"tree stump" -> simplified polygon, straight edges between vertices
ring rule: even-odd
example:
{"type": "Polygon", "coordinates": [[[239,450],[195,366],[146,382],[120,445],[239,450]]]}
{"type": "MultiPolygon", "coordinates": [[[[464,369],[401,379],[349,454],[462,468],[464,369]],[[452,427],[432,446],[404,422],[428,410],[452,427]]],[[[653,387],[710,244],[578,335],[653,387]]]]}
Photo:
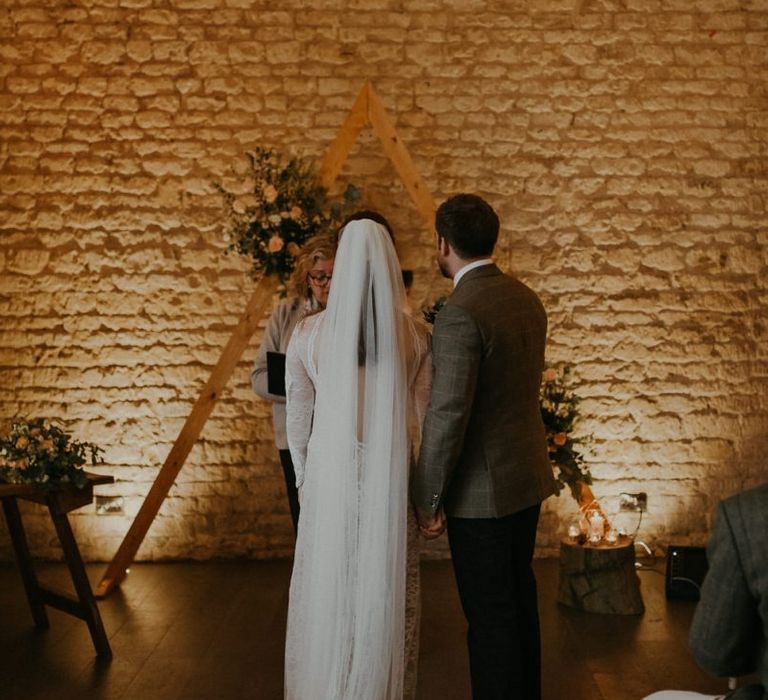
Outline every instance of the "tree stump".
{"type": "Polygon", "coordinates": [[[571,607],[594,613],[631,615],[644,613],[644,607],[635,566],[634,542],[629,538],[623,536],[616,545],[605,544],[591,545],[587,543],[582,544],[568,540],[561,540],[558,602],[571,607]]]}

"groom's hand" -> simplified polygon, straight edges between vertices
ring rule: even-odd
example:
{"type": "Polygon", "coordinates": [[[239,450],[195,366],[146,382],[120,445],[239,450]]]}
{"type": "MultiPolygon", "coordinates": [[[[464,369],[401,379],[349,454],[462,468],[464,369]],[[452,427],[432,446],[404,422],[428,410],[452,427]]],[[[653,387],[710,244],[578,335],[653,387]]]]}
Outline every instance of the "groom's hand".
{"type": "Polygon", "coordinates": [[[427,540],[435,539],[443,533],[446,527],[446,517],[444,511],[441,509],[434,515],[430,512],[417,507],[416,511],[420,534],[427,540]]]}

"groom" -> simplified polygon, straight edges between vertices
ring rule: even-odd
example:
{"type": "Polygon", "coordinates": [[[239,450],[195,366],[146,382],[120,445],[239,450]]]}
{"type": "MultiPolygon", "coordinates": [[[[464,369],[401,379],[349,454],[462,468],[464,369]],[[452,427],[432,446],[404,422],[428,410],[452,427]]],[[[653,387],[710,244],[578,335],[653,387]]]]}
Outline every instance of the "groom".
{"type": "Polygon", "coordinates": [[[436,317],[433,334],[433,386],[424,425],[420,460],[414,475],[413,494],[422,534],[428,538],[438,537],[446,524],[458,588],[467,623],[473,700],[537,700],[540,696],[540,643],[536,584],[531,565],[541,502],[555,491],[538,399],[547,327],[546,313],[536,294],[521,282],[501,272],[490,259],[500,230],[498,217],[490,205],[478,196],[461,194],[446,200],[436,212],[437,261],[443,275],[454,280],[454,291],[436,317]]]}

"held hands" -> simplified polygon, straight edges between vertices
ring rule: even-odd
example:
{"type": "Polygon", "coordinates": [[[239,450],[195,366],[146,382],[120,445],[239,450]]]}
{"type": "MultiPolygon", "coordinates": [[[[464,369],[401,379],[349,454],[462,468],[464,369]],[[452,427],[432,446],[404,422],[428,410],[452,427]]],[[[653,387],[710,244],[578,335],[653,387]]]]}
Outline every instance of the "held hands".
{"type": "Polygon", "coordinates": [[[428,540],[436,539],[443,533],[446,527],[446,517],[442,508],[433,514],[416,506],[416,513],[420,532],[423,537],[428,540]]]}

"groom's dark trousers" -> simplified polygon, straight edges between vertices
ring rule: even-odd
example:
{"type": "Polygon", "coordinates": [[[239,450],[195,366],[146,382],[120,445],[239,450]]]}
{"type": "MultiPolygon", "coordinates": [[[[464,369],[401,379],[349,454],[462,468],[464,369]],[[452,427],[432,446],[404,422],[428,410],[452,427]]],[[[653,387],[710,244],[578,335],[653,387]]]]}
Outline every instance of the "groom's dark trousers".
{"type": "Polygon", "coordinates": [[[540,507],[536,505],[514,514],[499,518],[448,518],[448,535],[461,603],[468,622],[468,642],[473,700],[539,700],[541,663],[536,581],[531,567],[540,507]]]}
{"type": "Polygon", "coordinates": [[[442,509],[448,517],[449,536],[460,594],[469,626],[469,649],[474,700],[539,700],[539,638],[535,581],[530,567],[540,504],[556,490],[539,403],[539,390],[544,361],[547,326],[546,312],[536,294],[521,282],[502,273],[494,264],[488,264],[466,271],[436,318],[433,333],[433,382],[423,430],[419,461],[412,480],[413,500],[420,510],[434,516],[442,509]]]}

